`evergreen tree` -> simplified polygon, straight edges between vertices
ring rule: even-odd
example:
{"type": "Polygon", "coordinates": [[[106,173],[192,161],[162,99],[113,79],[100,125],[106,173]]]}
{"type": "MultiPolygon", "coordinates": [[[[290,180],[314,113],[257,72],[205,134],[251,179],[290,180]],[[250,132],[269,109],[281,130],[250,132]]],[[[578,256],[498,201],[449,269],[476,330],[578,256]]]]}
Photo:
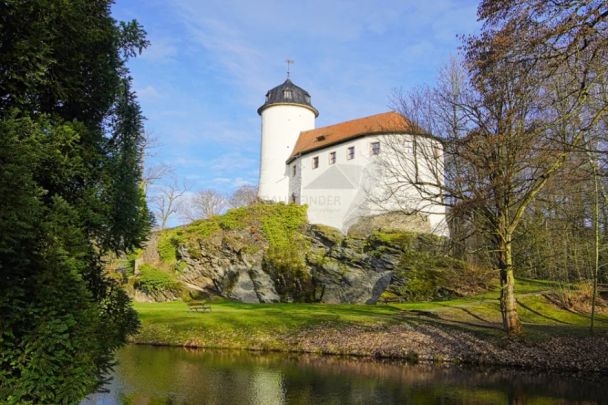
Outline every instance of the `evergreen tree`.
{"type": "Polygon", "coordinates": [[[139,247],[146,237],[151,221],[141,188],[141,167],[143,136],[141,112],[132,91],[125,62],[146,46],[145,33],[136,22],[116,22],[110,15],[111,0],[9,0],[0,3],[0,211],[0,403],[75,403],[100,386],[112,364],[114,352],[137,327],[137,318],[124,291],[104,275],[102,258],[109,252],[121,253],[139,247]]]}

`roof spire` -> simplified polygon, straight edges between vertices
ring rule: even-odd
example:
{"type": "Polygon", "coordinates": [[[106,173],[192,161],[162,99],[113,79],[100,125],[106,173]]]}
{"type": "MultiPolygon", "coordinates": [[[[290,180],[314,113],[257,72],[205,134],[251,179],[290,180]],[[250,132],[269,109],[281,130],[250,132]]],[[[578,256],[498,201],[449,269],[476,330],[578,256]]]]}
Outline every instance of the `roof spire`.
{"type": "Polygon", "coordinates": [[[295,63],[295,61],[291,59],[286,59],[287,67],[287,79],[290,79],[290,65],[295,63]]]}

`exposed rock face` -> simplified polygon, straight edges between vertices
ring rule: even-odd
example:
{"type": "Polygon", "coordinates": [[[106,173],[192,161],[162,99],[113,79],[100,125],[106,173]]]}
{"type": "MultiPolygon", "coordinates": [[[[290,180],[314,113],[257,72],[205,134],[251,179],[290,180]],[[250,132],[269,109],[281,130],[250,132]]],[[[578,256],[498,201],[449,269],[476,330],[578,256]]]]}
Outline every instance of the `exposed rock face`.
{"type": "Polygon", "coordinates": [[[259,302],[265,303],[278,302],[280,301],[280,297],[277,292],[275,288],[274,283],[270,276],[266,273],[262,271],[261,267],[257,267],[251,269],[248,274],[251,280],[259,302]]]}
{"type": "Polygon", "coordinates": [[[336,231],[330,228],[312,225],[308,230],[314,246],[306,258],[307,265],[310,267],[313,280],[320,288],[316,297],[319,301],[329,303],[375,303],[390,283],[393,274],[392,270],[398,262],[401,252],[396,249],[379,254],[376,250],[372,250],[367,239],[345,238],[336,231]]]}
{"type": "Polygon", "coordinates": [[[293,302],[354,303],[375,303],[381,295],[383,300],[430,299],[466,295],[471,288],[460,288],[464,285],[479,288],[486,286],[484,278],[474,283],[476,275],[459,260],[446,256],[445,239],[425,232],[394,230],[402,227],[418,229],[415,225],[423,225],[423,218],[399,218],[391,214],[369,218],[369,224],[361,220],[346,236],[333,227],[307,224],[306,205],[259,203],[228,210],[225,214],[158,232],[151,239],[148,245],[124,272],[129,285],[152,296],[146,297],[155,301],[183,297],[186,289],[190,296],[222,297],[250,303],[293,302]]]}
{"type": "MultiPolygon", "coordinates": [[[[254,253],[245,253],[252,242],[252,235],[245,232],[232,232],[229,236],[213,237],[200,241],[197,247],[181,245],[176,247],[177,260],[185,264],[177,277],[187,289],[208,296],[219,296],[248,303],[262,303],[304,301],[331,303],[374,303],[390,284],[394,268],[398,263],[401,252],[397,247],[386,245],[380,249],[367,238],[346,237],[336,229],[323,226],[308,225],[305,231],[306,252],[301,252],[305,262],[302,271],[288,281],[278,275],[280,271],[275,271],[265,258],[264,249],[254,253]],[[291,282],[292,288],[284,287],[291,282]]],[[[145,251],[156,249],[154,238],[145,251]]],[[[144,253],[150,258],[151,253],[144,253]]]]}

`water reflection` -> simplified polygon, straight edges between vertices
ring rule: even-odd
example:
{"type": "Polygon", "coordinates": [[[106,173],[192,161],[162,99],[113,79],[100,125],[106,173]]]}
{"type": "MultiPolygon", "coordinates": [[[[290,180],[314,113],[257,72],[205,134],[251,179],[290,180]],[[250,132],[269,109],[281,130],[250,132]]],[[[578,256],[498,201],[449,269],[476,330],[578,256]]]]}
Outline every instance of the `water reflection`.
{"type": "Polygon", "coordinates": [[[107,393],[97,394],[84,401],[83,404],[283,404],[536,404],[583,404],[606,403],[607,397],[608,378],[582,379],[557,375],[529,373],[522,371],[472,370],[403,364],[371,360],[307,355],[267,354],[232,351],[212,351],[142,346],[126,346],[118,355],[119,363],[107,393]]]}

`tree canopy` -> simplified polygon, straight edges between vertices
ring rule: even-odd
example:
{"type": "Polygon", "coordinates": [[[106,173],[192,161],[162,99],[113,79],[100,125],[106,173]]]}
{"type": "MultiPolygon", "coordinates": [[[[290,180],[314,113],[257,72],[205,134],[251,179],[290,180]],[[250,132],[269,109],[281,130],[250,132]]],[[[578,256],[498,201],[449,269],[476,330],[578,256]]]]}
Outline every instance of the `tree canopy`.
{"type": "Polygon", "coordinates": [[[113,353],[137,327],[137,318],[124,291],[103,273],[103,258],[110,252],[127,252],[141,245],[151,225],[151,216],[146,206],[141,182],[143,137],[143,117],[131,86],[126,61],[146,47],[145,33],[137,21],[117,22],[110,15],[111,0],[49,0],[31,1],[9,0],[0,3],[0,233],[0,403],[75,403],[100,386],[113,361],[113,353]]]}

